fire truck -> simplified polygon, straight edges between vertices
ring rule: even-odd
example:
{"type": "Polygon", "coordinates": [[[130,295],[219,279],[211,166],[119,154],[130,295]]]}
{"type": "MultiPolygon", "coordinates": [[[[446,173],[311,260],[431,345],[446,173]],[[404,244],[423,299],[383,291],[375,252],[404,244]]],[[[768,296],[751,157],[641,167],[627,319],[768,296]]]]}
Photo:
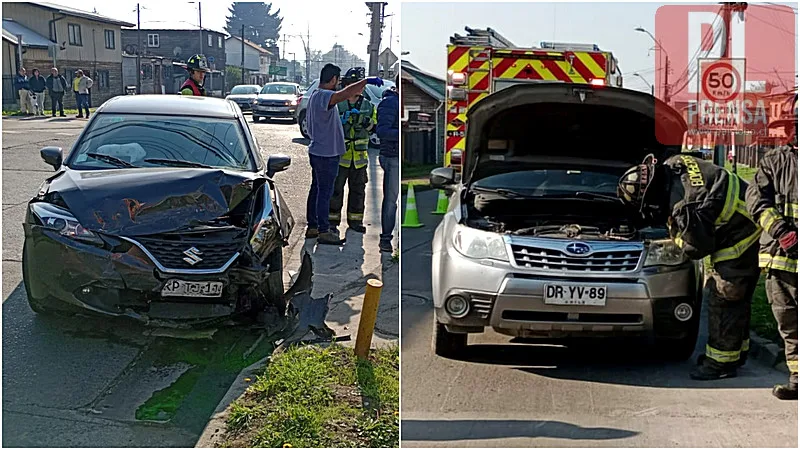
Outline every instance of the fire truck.
{"type": "Polygon", "coordinates": [[[519,48],[492,29],[474,29],[465,26],[466,36],[455,34],[447,47],[448,57],[446,101],[447,106],[444,166],[453,168],[460,172],[464,155],[468,111],[479,101],[497,91],[521,83],[559,82],[622,87],[622,74],[612,53],[600,49],[598,45],[550,42],[541,42],[539,47],[519,48]]]}

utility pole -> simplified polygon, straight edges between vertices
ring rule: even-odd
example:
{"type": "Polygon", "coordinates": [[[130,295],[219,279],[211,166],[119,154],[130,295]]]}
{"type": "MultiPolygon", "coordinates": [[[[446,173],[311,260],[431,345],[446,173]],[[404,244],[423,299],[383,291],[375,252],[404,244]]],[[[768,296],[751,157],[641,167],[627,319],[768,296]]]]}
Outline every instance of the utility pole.
{"type": "MultiPolygon", "coordinates": [[[[663,87],[664,93],[664,102],[668,105],[670,100],[669,93],[669,87],[668,80],[670,67],[669,66],[669,56],[664,51],[665,55],[665,64],[664,83],[663,87]]],[[[662,50],[663,52],[663,47],[662,50]]]]}
{"type": "Polygon", "coordinates": [[[201,1],[200,3],[198,0],[198,18],[200,33],[200,54],[203,54],[203,35],[202,30],[203,32],[202,23],[202,22],[201,1]]]}
{"type": "Polygon", "coordinates": [[[385,4],[381,2],[371,2],[366,4],[371,8],[370,35],[370,43],[368,48],[369,56],[369,63],[368,76],[378,76],[378,59],[380,51],[381,33],[383,26],[383,9],[385,4]]]}
{"type": "Polygon", "coordinates": [[[307,22],[307,28],[306,51],[306,83],[310,85],[310,57],[311,53],[310,40],[310,27],[307,22]]]}
{"type": "Polygon", "coordinates": [[[137,88],[136,94],[141,94],[141,59],[142,49],[141,51],[142,43],[141,37],[140,16],[140,4],[137,3],[137,37],[136,56],[137,88]]]}
{"type": "Polygon", "coordinates": [[[281,59],[285,60],[286,52],[287,39],[287,35],[285,33],[283,36],[283,56],[281,59]]]}
{"type": "Polygon", "coordinates": [[[241,33],[241,83],[245,85],[245,26],[243,23],[241,33]]]}

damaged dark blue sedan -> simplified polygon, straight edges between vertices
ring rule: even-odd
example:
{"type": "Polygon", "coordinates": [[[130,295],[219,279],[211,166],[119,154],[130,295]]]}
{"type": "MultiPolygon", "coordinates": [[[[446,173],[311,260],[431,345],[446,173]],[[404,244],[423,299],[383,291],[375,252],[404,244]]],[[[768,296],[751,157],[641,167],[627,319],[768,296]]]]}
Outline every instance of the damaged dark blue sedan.
{"type": "Polygon", "coordinates": [[[132,317],[146,322],[164,320],[207,320],[242,313],[270,311],[283,316],[288,308],[282,280],[282,253],[295,223],[272,177],[287,168],[292,160],[286,155],[273,155],[264,161],[256,141],[237,106],[229,101],[210,98],[156,95],[116,97],[101,106],[76,141],[65,161],[61,148],[42,148],[41,157],[56,169],[56,174],[46,180],[29,204],[24,229],[23,276],[30,306],[36,313],[88,311],[104,315],[132,317]]]}

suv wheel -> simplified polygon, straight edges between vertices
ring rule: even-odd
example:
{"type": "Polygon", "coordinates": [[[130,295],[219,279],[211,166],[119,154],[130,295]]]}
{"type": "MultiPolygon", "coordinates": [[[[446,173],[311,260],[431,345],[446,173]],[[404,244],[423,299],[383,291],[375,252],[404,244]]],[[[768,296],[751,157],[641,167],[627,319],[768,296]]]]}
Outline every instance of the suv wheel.
{"type": "Polygon", "coordinates": [[[434,328],[433,345],[435,354],[442,357],[449,358],[455,358],[463,355],[467,346],[467,334],[452,333],[446,330],[445,325],[440,323],[434,319],[434,328]]]}
{"type": "Polygon", "coordinates": [[[299,126],[302,136],[306,139],[310,139],[308,132],[307,122],[306,117],[306,112],[304,109],[301,113],[300,111],[298,122],[299,122],[299,126]]]}

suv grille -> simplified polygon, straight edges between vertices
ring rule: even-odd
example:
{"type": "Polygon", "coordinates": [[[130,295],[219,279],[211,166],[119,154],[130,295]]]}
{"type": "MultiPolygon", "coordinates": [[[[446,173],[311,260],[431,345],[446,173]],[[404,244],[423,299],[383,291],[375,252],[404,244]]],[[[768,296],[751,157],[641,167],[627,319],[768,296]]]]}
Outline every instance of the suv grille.
{"type": "Polygon", "coordinates": [[[587,256],[579,256],[569,255],[559,250],[512,244],[511,246],[515,261],[519,267],[544,270],[559,271],[598,272],[630,272],[635,270],[642,254],[642,250],[597,251],[587,256]]]}
{"type": "MultiPolygon", "coordinates": [[[[229,239],[225,240],[209,239],[185,239],[137,238],[138,243],[146,249],[164,268],[175,270],[213,270],[222,268],[242,248],[244,243],[238,240],[229,239]],[[196,253],[201,260],[193,265],[183,259],[189,257],[184,252],[192,248],[197,249],[199,253],[196,253]]],[[[231,237],[226,233],[222,233],[226,236],[231,237]]]]}
{"type": "Polygon", "coordinates": [[[258,104],[264,106],[289,106],[291,102],[290,101],[280,100],[260,100],[259,99],[258,104]]]}

